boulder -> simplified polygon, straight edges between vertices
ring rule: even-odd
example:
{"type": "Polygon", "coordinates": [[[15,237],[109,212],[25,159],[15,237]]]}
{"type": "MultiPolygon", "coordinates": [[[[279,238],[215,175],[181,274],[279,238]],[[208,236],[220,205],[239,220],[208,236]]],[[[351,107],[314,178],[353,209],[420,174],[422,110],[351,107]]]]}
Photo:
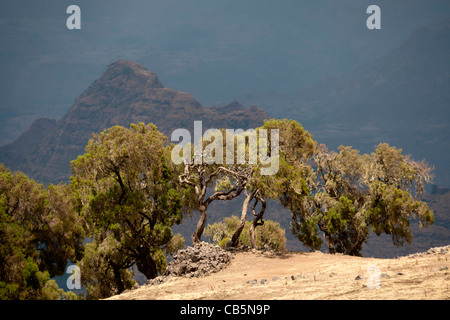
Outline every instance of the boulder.
{"type": "Polygon", "coordinates": [[[172,261],[168,264],[164,273],[157,278],[148,280],[146,284],[153,285],[162,283],[171,277],[203,277],[219,271],[225,268],[231,261],[232,257],[231,253],[218,247],[218,246],[203,242],[200,242],[191,247],[179,250],[173,257],[172,261]]]}

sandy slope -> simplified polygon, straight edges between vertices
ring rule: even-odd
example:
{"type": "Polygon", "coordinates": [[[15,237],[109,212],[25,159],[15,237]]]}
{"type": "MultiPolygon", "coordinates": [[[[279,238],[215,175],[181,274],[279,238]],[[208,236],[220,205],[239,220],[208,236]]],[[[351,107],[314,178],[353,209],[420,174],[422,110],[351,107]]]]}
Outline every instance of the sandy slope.
{"type": "Polygon", "coordinates": [[[311,253],[289,252],[283,255],[277,255],[267,252],[242,252],[236,253],[230,265],[224,270],[203,278],[172,278],[160,285],[146,286],[114,296],[108,299],[267,299],[450,299],[450,250],[444,254],[433,254],[416,257],[403,257],[396,259],[377,259],[325,254],[318,252],[311,253]],[[266,279],[267,283],[261,284],[261,279],[266,279]],[[250,283],[256,278],[257,284],[250,283]]]}

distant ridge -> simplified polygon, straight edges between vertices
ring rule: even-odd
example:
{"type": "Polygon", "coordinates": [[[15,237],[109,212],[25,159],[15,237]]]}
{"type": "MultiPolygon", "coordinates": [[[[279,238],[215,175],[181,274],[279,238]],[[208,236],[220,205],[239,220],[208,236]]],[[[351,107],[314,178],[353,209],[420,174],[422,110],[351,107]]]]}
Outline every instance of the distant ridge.
{"type": "Polygon", "coordinates": [[[367,63],[362,64],[346,74],[326,78],[309,87],[301,87],[289,94],[277,93],[248,94],[238,98],[240,102],[248,105],[256,104],[275,117],[285,117],[299,121],[317,140],[336,150],[339,145],[350,145],[364,152],[371,152],[374,146],[383,141],[403,149],[405,154],[411,154],[412,158],[419,160],[424,158],[435,167],[435,184],[445,187],[450,187],[450,52],[450,17],[443,21],[414,29],[404,43],[386,55],[367,63]]]}
{"type": "Polygon", "coordinates": [[[68,179],[71,173],[69,162],[84,152],[84,148],[93,132],[99,132],[114,125],[130,126],[128,124],[137,122],[153,123],[170,138],[171,131],[180,127],[192,130],[194,121],[199,120],[203,121],[203,128],[252,128],[262,125],[264,120],[270,118],[263,110],[254,106],[247,110],[236,101],[224,107],[205,108],[189,94],[164,87],[155,73],[149,71],[138,63],[126,60],[118,60],[108,66],[107,70],[83,92],[63,118],[58,121],[43,118],[38,120],[14,142],[0,148],[0,162],[5,164],[13,170],[20,170],[35,179],[46,184],[68,179]]]}

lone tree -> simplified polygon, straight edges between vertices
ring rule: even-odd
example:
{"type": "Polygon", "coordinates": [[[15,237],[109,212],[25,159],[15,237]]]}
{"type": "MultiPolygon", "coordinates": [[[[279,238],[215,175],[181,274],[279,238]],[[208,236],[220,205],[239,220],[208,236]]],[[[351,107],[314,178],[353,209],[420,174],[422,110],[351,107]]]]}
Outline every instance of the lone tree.
{"type": "MultiPolygon", "coordinates": [[[[82,211],[88,234],[94,239],[93,244],[94,248],[89,248],[91,253],[102,252],[103,273],[111,270],[116,283],[113,293],[119,293],[128,287],[129,282],[122,271],[134,264],[148,278],[155,278],[159,271],[163,271],[167,262],[162,251],[176,248],[170,242],[173,236],[171,226],[180,223],[184,214],[189,213],[191,209],[189,190],[178,185],[178,173],[170,158],[170,148],[163,146],[167,139],[153,124],[130,124],[129,129],[117,125],[96,135],[89,141],[84,153],[71,163],[73,171],[72,186],[78,193],[83,207],[82,211]]],[[[105,276],[98,272],[92,280],[95,284],[94,278],[99,279],[105,276]]],[[[80,265],[87,267],[91,265],[87,260],[80,265]]],[[[82,275],[93,273],[82,270],[82,275]]]]}
{"type": "Polygon", "coordinates": [[[400,246],[406,241],[411,244],[413,236],[410,230],[410,218],[418,217],[421,226],[433,223],[433,214],[425,202],[419,200],[425,184],[431,181],[431,169],[424,161],[417,162],[402,154],[402,150],[382,143],[370,154],[360,155],[358,151],[351,148],[341,146],[338,152],[329,152],[324,145],[318,147],[314,157],[315,179],[310,181],[311,193],[309,197],[287,196],[282,203],[291,209],[293,216],[292,231],[304,244],[312,249],[320,249],[322,245],[321,232],[331,253],[342,253],[352,255],[360,255],[363,243],[367,241],[370,229],[377,235],[384,233],[392,235],[393,245],[400,246]]]}
{"type": "Polygon", "coordinates": [[[203,161],[200,163],[193,162],[184,164],[184,173],[179,176],[179,180],[181,184],[188,185],[192,187],[195,191],[195,196],[200,214],[199,220],[192,236],[192,243],[194,244],[201,241],[201,236],[205,227],[207,216],[207,210],[212,201],[219,200],[230,200],[239,196],[245,188],[251,175],[252,168],[236,165],[226,166],[208,164],[203,161]],[[211,195],[207,194],[208,188],[215,188],[211,195]]]}

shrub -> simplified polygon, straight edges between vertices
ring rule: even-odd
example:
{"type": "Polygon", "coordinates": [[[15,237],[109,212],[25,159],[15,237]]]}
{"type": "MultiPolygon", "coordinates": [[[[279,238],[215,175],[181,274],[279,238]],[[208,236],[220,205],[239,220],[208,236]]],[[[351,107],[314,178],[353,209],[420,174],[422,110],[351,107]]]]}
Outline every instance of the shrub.
{"type": "MultiPolygon", "coordinates": [[[[278,222],[270,220],[266,220],[264,225],[256,227],[256,243],[258,248],[268,248],[273,250],[282,251],[286,249],[286,242],[285,231],[278,222]]],[[[233,234],[237,228],[240,222],[239,218],[235,216],[223,218],[223,221],[219,221],[213,224],[208,224],[204,234],[209,240],[223,248],[230,240],[233,234]]],[[[250,222],[246,221],[244,228],[239,238],[240,244],[243,245],[251,246],[250,237],[250,222]]]]}

